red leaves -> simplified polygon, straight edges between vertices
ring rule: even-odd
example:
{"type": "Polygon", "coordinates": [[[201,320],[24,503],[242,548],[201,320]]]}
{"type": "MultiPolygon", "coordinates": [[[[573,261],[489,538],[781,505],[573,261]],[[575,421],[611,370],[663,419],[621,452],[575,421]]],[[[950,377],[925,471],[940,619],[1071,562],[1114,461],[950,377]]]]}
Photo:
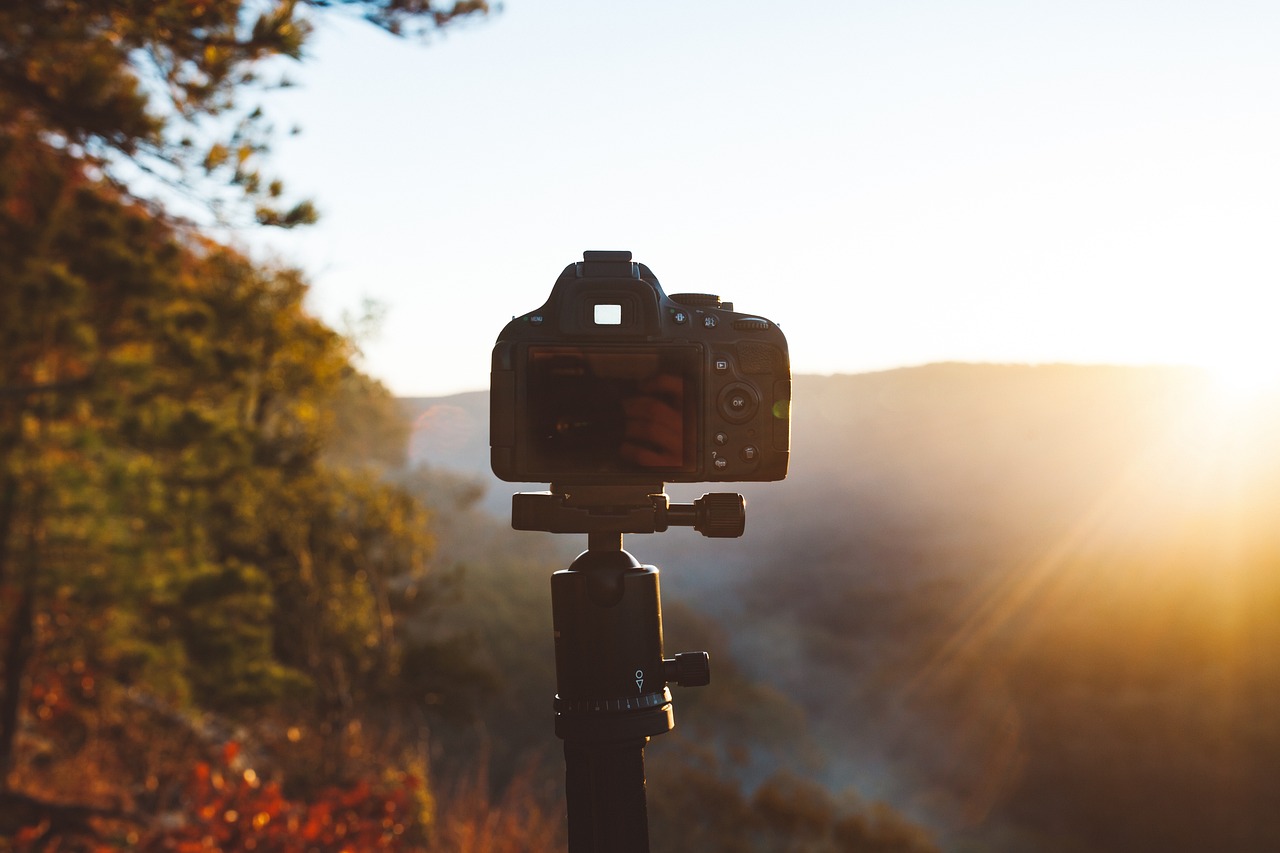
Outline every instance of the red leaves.
{"type": "Polygon", "coordinates": [[[222,748],[220,767],[201,762],[194,766],[188,786],[184,822],[180,827],[150,839],[142,848],[148,851],[173,851],[177,853],[243,850],[289,853],[335,853],[371,850],[402,851],[422,849],[427,830],[414,793],[421,788],[421,781],[405,774],[391,782],[361,780],[350,786],[324,788],[312,802],[288,799],[277,782],[263,782],[252,769],[242,768],[240,745],[230,742],[222,748]]]}
{"type": "Polygon", "coordinates": [[[26,699],[28,712],[41,724],[56,725],[83,713],[95,703],[97,679],[84,660],[77,659],[69,663],[65,662],[39,669],[32,674],[30,687],[26,699]]]}

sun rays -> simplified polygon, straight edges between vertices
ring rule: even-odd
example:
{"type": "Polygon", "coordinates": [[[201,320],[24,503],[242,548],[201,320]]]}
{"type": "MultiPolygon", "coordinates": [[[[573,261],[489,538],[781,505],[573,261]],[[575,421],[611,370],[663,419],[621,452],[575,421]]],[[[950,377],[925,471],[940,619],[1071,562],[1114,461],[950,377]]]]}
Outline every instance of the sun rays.
{"type": "Polygon", "coordinates": [[[996,569],[957,610],[962,614],[950,632],[939,640],[908,684],[908,702],[919,708],[951,707],[949,748],[970,774],[968,800],[958,806],[976,822],[1015,784],[1026,748],[1023,706],[1042,679],[1079,685],[1087,693],[1101,689],[1132,690],[1140,708],[1195,696],[1194,708],[1160,718],[1177,733],[1218,731],[1222,753],[1205,759],[1230,776],[1232,729],[1247,711],[1245,698],[1261,665],[1256,644],[1262,596],[1276,594],[1274,559],[1280,552],[1274,521],[1280,517],[1280,454],[1277,410],[1224,395],[1216,385],[1190,385],[1172,416],[1138,443],[1128,459],[1105,476],[1098,472],[1096,493],[1056,536],[1046,536],[1039,548],[996,569]]]}

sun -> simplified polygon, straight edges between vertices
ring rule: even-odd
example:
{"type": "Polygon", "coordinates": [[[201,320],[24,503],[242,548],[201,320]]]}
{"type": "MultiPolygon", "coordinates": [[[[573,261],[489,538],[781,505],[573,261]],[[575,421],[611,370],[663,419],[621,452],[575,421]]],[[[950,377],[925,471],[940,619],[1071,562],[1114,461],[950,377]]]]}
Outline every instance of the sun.
{"type": "Polygon", "coordinates": [[[1239,401],[1248,401],[1280,395],[1280,352],[1269,353],[1257,352],[1244,357],[1232,357],[1212,360],[1204,366],[1214,380],[1215,386],[1225,399],[1239,401]]]}

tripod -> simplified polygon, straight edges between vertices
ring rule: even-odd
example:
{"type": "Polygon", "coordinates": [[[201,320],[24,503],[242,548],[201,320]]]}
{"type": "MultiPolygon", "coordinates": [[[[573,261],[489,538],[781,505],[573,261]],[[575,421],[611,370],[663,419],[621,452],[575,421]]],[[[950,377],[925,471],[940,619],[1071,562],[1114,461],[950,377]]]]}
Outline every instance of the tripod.
{"type": "Polygon", "coordinates": [[[588,548],[567,568],[552,575],[552,602],[557,684],[555,734],[564,741],[570,853],[648,853],[649,845],[643,750],[649,739],[674,728],[673,703],[668,683],[701,687],[711,681],[707,652],[691,652],[664,659],[658,569],[640,563],[622,547],[623,533],[660,533],[672,525],[691,526],[708,537],[740,537],[745,525],[744,500],[737,494],[708,494],[688,505],[670,505],[660,483],[654,486],[630,487],[552,485],[550,492],[513,495],[512,525],[515,529],[588,534],[588,548]]]}

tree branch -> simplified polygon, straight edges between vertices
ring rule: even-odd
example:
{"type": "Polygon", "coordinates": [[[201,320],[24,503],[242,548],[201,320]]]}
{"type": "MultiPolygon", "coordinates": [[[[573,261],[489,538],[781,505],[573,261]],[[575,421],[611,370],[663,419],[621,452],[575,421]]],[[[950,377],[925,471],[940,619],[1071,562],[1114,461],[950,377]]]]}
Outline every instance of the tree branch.
{"type": "Polygon", "coordinates": [[[96,368],[83,376],[54,382],[23,385],[0,386],[0,397],[20,397],[31,396],[48,393],[60,393],[66,391],[80,390],[91,385],[96,376],[96,368]]]}

